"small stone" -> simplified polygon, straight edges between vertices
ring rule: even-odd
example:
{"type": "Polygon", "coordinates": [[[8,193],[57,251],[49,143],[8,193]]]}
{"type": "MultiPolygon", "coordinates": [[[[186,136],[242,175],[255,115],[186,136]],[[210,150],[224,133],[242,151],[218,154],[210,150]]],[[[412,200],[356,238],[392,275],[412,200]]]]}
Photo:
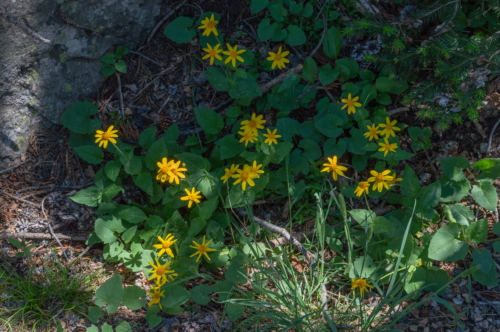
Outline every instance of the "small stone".
{"type": "Polygon", "coordinates": [[[481,143],[480,146],[480,152],[482,153],[486,153],[488,148],[488,144],[486,143],[481,143]]]}
{"type": "Polygon", "coordinates": [[[457,297],[454,297],[452,300],[455,304],[460,305],[462,305],[464,303],[463,298],[462,300],[460,296],[457,297]]]}
{"type": "Polygon", "coordinates": [[[475,322],[478,322],[483,320],[483,318],[481,314],[477,313],[473,315],[475,316],[473,317],[475,322]]]}

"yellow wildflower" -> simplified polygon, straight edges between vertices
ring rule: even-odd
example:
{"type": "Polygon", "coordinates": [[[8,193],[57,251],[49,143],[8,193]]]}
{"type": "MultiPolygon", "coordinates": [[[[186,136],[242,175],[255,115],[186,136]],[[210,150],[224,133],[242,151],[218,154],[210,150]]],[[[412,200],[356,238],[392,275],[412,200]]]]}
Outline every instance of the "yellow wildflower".
{"type": "Polygon", "coordinates": [[[184,201],[189,200],[188,204],[188,208],[191,208],[193,202],[195,202],[199,204],[200,202],[201,195],[199,195],[201,191],[195,191],[195,190],[194,186],[191,190],[191,192],[186,188],[184,189],[186,193],[186,196],[181,197],[181,200],[184,201]]]}
{"type": "Polygon", "coordinates": [[[182,167],[179,167],[181,162],[182,161],[175,162],[171,161],[171,163],[169,167],[168,174],[170,176],[169,181],[169,183],[173,183],[175,181],[176,184],[180,184],[179,177],[183,178],[187,177],[181,172],[183,172],[187,171],[187,169],[182,167]]]}
{"type": "Polygon", "coordinates": [[[391,122],[389,117],[386,117],[386,124],[379,124],[380,128],[386,128],[384,129],[380,132],[381,135],[385,135],[387,139],[388,138],[391,137],[389,136],[395,137],[395,131],[400,131],[401,129],[395,126],[397,122],[397,120],[394,120],[391,122]]]}
{"type": "Polygon", "coordinates": [[[246,187],[247,183],[251,186],[255,186],[255,182],[252,180],[255,178],[259,178],[258,174],[251,171],[252,167],[248,165],[244,165],[242,170],[241,168],[236,170],[238,174],[233,175],[232,177],[238,179],[232,185],[236,185],[241,182],[242,184],[242,189],[246,191],[246,187]]]}
{"type": "Polygon", "coordinates": [[[384,157],[387,156],[387,155],[389,151],[394,152],[396,152],[396,150],[398,147],[397,143],[389,143],[387,138],[384,138],[384,143],[378,143],[381,147],[377,150],[381,152],[383,151],[384,153],[384,157]]]}
{"type": "Polygon", "coordinates": [[[172,262],[168,262],[164,265],[161,265],[156,257],[155,259],[157,265],[155,266],[152,262],[148,262],[153,268],[155,270],[151,271],[147,271],[147,273],[151,273],[154,275],[147,279],[149,280],[156,279],[155,281],[158,286],[160,286],[168,282],[168,278],[174,279],[173,277],[179,275],[173,272],[176,272],[173,270],[169,270],[169,266],[172,262]]]}
{"type": "Polygon", "coordinates": [[[256,161],[253,161],[253,163],[251,167],[250,171],[257,174],[259,177],[259,173],[260,174],[266,173],[262,170],[259,169],[262,167],[262,164],[258,165],[256,161]]]}
{"type": "Polygon", "coordinates": [[[363,293],[364,291],[368,292],[370,290],[367,288],[374,288],[373,286],[369,285],[366,279],[352,279],[351,281],[352,283],[351,290],[358,288],[360,293],[360,296],[363,297],[363,293]]]}
{"type": "Polygon", "coordinates": [[[214,13],[213,15],[212,13],[210,20],[207,16],[204,20],[201,21],[202,25],[197,28],[201,29],[205,29],[202,35],[205,36],[209,36],[212,31],[216,37],[217,35],[218,37],[218,32],[216,28],[215,27],[218,22],[219,21],[215,21],[214,13]]]}
{"type": "Polygon", "coordinates": [[[165,157],[164,157],[161,162],[157,162],[157,166],[159,167],[158,173],[156,179],[161,181],[163,183],[170,179],[169,173],[170,167],[173,161],[171,161],[167,162],[167,158],[165,157]]]}
{"type": "Polygon", "coordinates": [[[369,173],[374,176],[369,178],[368,177],[368,182],[374,182],[372,189],[373,190],[377,190],[381,193],[383,188],[389,189],[388,185],[388,181],[392,180],[394,178],[388,174],[392,171],[388,170],[384,170],[383,172],[379,173],[377,171],[373,170],[369,173]]]}
{"type": "Polygon", "coordinates": [[[397,176],[396,172],[395,172],[391,175],[393,179],[386,182],[390,185],[388,186],[392,186],[394,185],[398,182],[402,181],[404,179],[400,178],[397,178],[397,176]]]}
{"type": "Polygon", "coordinates": [[[252,132],[256,137],[258,134],[258,129],[264,129],[263,125],[266,121],[267,120],[263,120],[263,115],[258,115],[258,116],[254,113],[252,113],[251,119],[242,121],[241,126],[243,127],[239,128],[245,132],[252,132]]]}
{"type": "Polygon", "coordinates": [[[264,138],[265,136],[266,138],[264,142],[266,144],[272,145],[274,142],[274,144],[278,144],[278,143],[276,139],[282,137],[281,135],[277,135],[277,129],[274,129],[272,132],[269,128],[265,128],[267,129],[267,134],[263,134],[264,138]]]}
{"type": "Polygon", "coordinates": [[[228,51],[222,51],[223,54],[228,55],[228,56],[224,63],[226,64],[232,61],[232,64],[235,68],[236,66],[236,60],[241,61],[239,62],[244,62],[244,59],[238,55],[247,51],[245,50],[237,50],[237,47],[239,46],[235,45],[233,49],[228,43],[227,45],[228,51]]]}
{"type": "Polygon", "coordinates": [[[347,108],[347,113],[349,114],[354,113],[352,114],[356,113],[356,108],[354,107],[360,107],[363,105],[360,103],[356,101],[359,99],[359,96],[357,96],[353,98],[351,98],[351,93],[349,93],[347,99],[341,99],[342,102],[345,103],[343,107],[341,109],[347,108]]]}
{"type": "Polygon", "coordinates": [[[213,49],[211,45],[207,44],[207,48],[202,48],[207,54],[203,57],[202,58],[203,60],[206,59],[210,58],[210,65],[213,65],[215,57],[216,58],[219,60],[222,60],[222,57],[218,54],[222,52],[222,50],[217,48],[221,47],[220,46],[220,44],[217,44],[213,49]]]}
{"type": "Polygon", "coordinates": [[[161,297],[164,297],[164,292],[166,291],[161,291],[160,287],[152,287],[151,290],[151,292],[146,292],[151,295],[152,299],[148,304],[148,306],[150,306],[154,304],[158,304],[161,310],[162,308],[160,301],[161,297]]]}
{"type": "Polygon", "coordinates": [[[369,139],[370,142],[373,139],[377,140],[379,139],[378,134],[380,134],[379,127],[380,126],[375,126],[375,124],[372,124],[372,126],[367,126],[368,132],[364,133],[364,136],[369,139]]]}
{"type": "Polygon", "coordinates": [[[277,66],[279,70],[286,67],[285,63],[289,63],[291,61],[285,58],[291,52],[287,51],[282,52],[282,48],[280,45],[278,52],[276,53],[272,52],[268,52],[269,56],[266,60],[273,61],[271,69],[273,69],[277,66]]]}
{"type": "Polygon", "coordinates": [[[106,132],[105,132],[101,130],[97,130],[95,135],[96,139],[95,143],[99,143],[99,147],[103,146],[106,149],[108,145],[109,140],[110,141],[114,144],[118,143],[117,142],[114,138],[118,137],[119,136],[115,134],[119,131],[117,130],[113,130],[114,126],[110,126],[107,130],[106,132]]]}
{"type": "Polygon", "coordinates": [[[230,167],[231,168],[225,168],[225,172],[224,176],[221,177],[221,180],[223,180],[223,183],[226,183],[233,175],[239,168],[239,166],[237,165],[232,164],[230,167]]]}
{"type": "Polygon", "coordinates": [[[160,249],[160,252],[158,253],[158,257],[161,257],[163,253],[165,253],[171,257],[173,258],[174,256],[171,248],[170,247],[177,241],[172,234],[169,233],[164,240],[159,235],[157,239],[161,242],[158,244],[153,245],[154,248],[159,249],[160,249]]]}
{"type": "Polygon", "coordinates": [[[356,195],[357,196],[359,197],[364,193],[368,194],[369,190],[369,186],[370,186],[369,182],[365,181],[363,182],[359,182],[357,187],[354,192],[356,195]]]}
{"type": "Polygon", "coordinates": [[[242,131],[238,132],[242,137],[239,141],[240,143],[245,142],[245,147],[247,146],[249,142],[251,143],[255,143],[253,142],[257,141],[257,136],[255,136],[252,132],[246,131],[248,132],[242,131]]]}
{"type": "Polygon", "coordinates": [[[203,236],[203,240],[201,244],[199,244],[195,241],[192,241],[194,245],[189,247],[193,248],[198,250],[195,253],[189,257],[192,257],[198,254],[197,263],[203,254],[208,260],[211,260],[207,253],[207,252],[216,251],[216,249],[213,249],[208,247],[212,240],[209,240],[209,241],[205,243],[206,238],[207,237],[203,236]]]}
{"type": "Polygon", "coordinates": [[[334,180],[338,180],[338,175],[343,176],[344,176],[343,170],[344,171],[348,170],[345,166],[337,165],[337,156],[333,156],[333,158],[327,158],[330,163],[331,164],[326,163],[322,165],[327,167],[320,171],[323,172],[327,172],[331,171],[334,180]]]}

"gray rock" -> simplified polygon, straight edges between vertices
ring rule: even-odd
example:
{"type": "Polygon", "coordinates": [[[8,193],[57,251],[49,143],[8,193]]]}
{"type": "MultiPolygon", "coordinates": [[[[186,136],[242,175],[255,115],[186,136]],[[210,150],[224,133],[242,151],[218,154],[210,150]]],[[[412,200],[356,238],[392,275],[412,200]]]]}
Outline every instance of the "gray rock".
{"type": "Polygon", "coordinates": [[[101,63],[99,59],[106,53],[113,51],[116,46],[126,46],[131,47],[140,43],[146,38],[160,16],[164,1],[158,0],[45,0],[20,1],[13,0],[1,2],[0,9],[51,43],[45,43],[17,25],[5,15],[0,15],[0,42],[2,46],[0,53],[0,169],[5,168],[16,160],[26,149],[29,138],[40,125],[52,128],[59,124],[60,116],[72,103],[85,100],[95,95],[105,78],[100,72],[101,63]]]}

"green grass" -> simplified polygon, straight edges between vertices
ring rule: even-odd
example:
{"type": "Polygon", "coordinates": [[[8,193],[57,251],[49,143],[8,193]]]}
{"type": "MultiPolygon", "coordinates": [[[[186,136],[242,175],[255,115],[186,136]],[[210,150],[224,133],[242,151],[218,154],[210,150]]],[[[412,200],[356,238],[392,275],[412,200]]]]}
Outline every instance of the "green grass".
{"type": "Polygon", "coordinates": [[[71,270],[72,264],[64,265],[55,254],[44,259],[40,259],[43,269],[35,269],[35,260],[30,257],[25,258],[27,272],[23,273],[18,272],[11,264],[4,262],[0,263],[0,313],[0,327],[4,327],[7,331],[40,330],[47,329],[51,326],[56,326],[62,315],[67,310],[85,316],[87,305],[91,303],[93,292],[90,286],[97,278],[97,273],[93,272],[89,274],[75,273],[71,270]]]}

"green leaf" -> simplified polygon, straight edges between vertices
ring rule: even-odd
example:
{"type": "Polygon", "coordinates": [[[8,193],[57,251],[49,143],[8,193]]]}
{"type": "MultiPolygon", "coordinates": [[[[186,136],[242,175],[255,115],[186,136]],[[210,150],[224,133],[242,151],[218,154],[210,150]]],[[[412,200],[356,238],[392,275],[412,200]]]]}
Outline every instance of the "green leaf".
{"type": "Polygon", "coordinates": [[[251,77],[244,78],[240,77],[236,77],[236,79],[230,82],[230,86],[228,90],[229,95],[233,98],[237,99],[246,98],[251,98],[258,97],[262,96],[262,92],[259,87],[255,79],[251,77]]]}
{"type": "Polygon", "coordinates": [[[444,175],[450,179],[456,181],[461,181],[466,179],[465,174],[460,170],[469,167],[469,162],[466,158],[460,157],[450,157],[448,158],[444,158],[440,160],[442,170],[444,175]]]}
{"type": "Polygon", "coordinates": [[[115,237],[114,232],[111,224],[99,218],[95,221],[94,229],[97,235],[102,242],[106,244],[114,242],[116,239],[116,235],[115,237]]]}
{"type": "Polygon", "coordinates": [[[287,11],[282,5],[278,4],[276,4],[268,6],[268,8],[270,12],[272,17],[277,21],[282,21],[287,15],[287,11]]]}
{"type": "Polygon", "coordinates": [[[79,157],[85,161],[91,164],[99,164],[103,161],[104,153],[102,149],[95,145],[86,145],[88,146],[84,146],[76,147],[75,150],[79,157]]]}
{"type": "Polygon", "coordinates": [[[132,332],[132,329],[129,323],[125,321],[122,321],[116,326],[115,331],[116,332],[132,332]]]}
{"type": "Polygon", "coordinates": [[[239,304],[231,303],[226,303],[226,308],[229,320],[233,322],[237,321],[238,319],[242,317],[245,309],[245,306],[239,304]]]}
{"type": "Polygon", "coordinates": [[[251,204],[255,199],[255,194],[253,190],[249,190],[247,184],[247,190],[243,191],[241,184],[236,185],[232,187],[229,193],[226,198],[224,207],[228,208],[232,207],[233,208],[245,206],[247,204],[251,204]]]}
{"type": "Polygon", "coordinates": [[[108,161],[105,166],[104,169],[106,175],[110,180],[114,182],[117,178],[120,172],[121,167],[121,163],[117,162],[119,161],[110,160],[112,161],[108,161]]]}
{"type": "Polygon", "coordinates": [[[289,25],[287,28],[288,32],[287,36],[286,36],[284,41],[289,45],[294,46],[303,45],[306,41],[306,36],[305,34],[301,28],[295,25],[289,25]]]}
{"type": "MultiPolygon", "coordinates": [[[[445,271],[438,268],[432,267],[426,269],[426,280],[425,284],[427,287],[426,286],[426,291],[433,292],[435,292],[442,287],[448,283],[448,275],[445,271]]],[[[440,293],[436,294],[439,295],[443,293],[444,293],[445,289],[443,289],[440,293]]]]}
{"type": "Polygon", "coordinates": [[[123,292],[122,303],[126,306],[131,310],[136,310],[140,309],[144,306],[146,302],[145,298],[146,296],[146,292],[141,288],[137,286],[131,286],[123,288],[123,292]]]}
{"type": "Polygon", "coordinates": [[[339,29],[335,27],[330,27],[332,28],[328,29],[323,40],[323,49],[326,55],[332,59],[336,58],[339,53],[342,46],[342,37],[339,29]]]}
{"type": "Polygon", "coordinates": [[[157,163],[160,162],[163,158],[168,156],[168,151],[166,141],[163,139],[159,139],[151,145],[146,155],[144,160],[145,164],[148,169],[157,171],[158,169],[157,163]]]}
{"type": "Polygon", "coordinates": [[[288,142],[281,142],[276,145],[274,145],[275,151],[274,155],[270,161],[271,163],[278,164],[289,154],[293,147],[293,144],[288,142]]]}
{"type": "Polygon", "coordinates": [[[373,227],[373,232],[376,234],[387,232],[389,232],[395,230],[395,227],[393,223],[384,217],[379,216],[374,218],[372,223],[373,227]]]}
{"type": "Polygon", "coordinates": [[[490,271],[492,266],[493,260],[491,254],[491,252],[487,249],[482,248],[480,252],[476,249],[472,252],[471,256],[473,260],[473,263],[479,266],[481,271],[484,273],[488,274],[490,271]]]}
{"type": "Polygon", "coordinates": [[[359,65],[354,59],[348,58],[343,58],[336,60],[336,62],[335,62],[337,66],[344,66],[349,69],[349,78],[354,78],[358,76],[359,70],[359,65]]]}
{"type": "Polygon", "coordinates": [[[104,332],[114,332],[112,326],[106,323],[104,323],[101,327],[101,331],[104,332]]]}
{"type": "Polygon", "coordinates": [[[349,213],[354,220],[363,227],[364,227],[367,221],[371,225],[375,219],[376,216],[374,212],[363,209],[354,209],[349,211],[349,213]]]}
{"type": "Polygon", "coordinates": [[[221,91],[227,91],[230,87],[231,86],[230,81],[229,81],[227,76],[220,68],[212,66],[205,71],[206,76],[209,82],[213,85],[216,90],[221,91]]]}
{"type": "Polygon", "coordinates": [[[154,305],[150,307],[149,307],[145,316],[146,321],[151,329],[159,325],[162,321],[162,317],[161,317],[157,315],[160,310],[159,306],[158,305],[154,305]]]}
{"type": "Polygon", "coordinates": [[[153,127],[149,127],[140,134],[139,139],[139,144],[145,149],[149,149],[154,142],[155,141],[156,131],[156,126],[151,126],[153,127]]]}
{"type": "Polygon", "coordinates": [[[377,97],[377,91],[375,87],[371,84],[368,84],[363,87],[363,90],[360,96],[359,102],[364,106],[368,104],[369,102],[377,97]]]}
{"type": "Polygon", "coordinates": [[[300,81],[301,77],[298,75],[294,73],[289,76],[279,85],[278,92],[279,93],[285,90],[295,87],[300,81]]]}
{"type": "Polygon", "coordinates": [[[438,181],[441,185],[441,195],[440,202],[452,202],[459,201],[465,197],[468,193],[471,187],[469,181],[465,179],[466,180],[460,181],[455,181],[449,180],[446,176],[442,176],[438,181]]]}
{"type": "Polygon", "coordinates": [[[195,237],[200,232],[204,229],[207,224],[206,220],[205,219],[200,217],[195,217],[197,218],[192,219],[190,225],[189,231],[188,233],[188,237],[195,237]]]}
{"type": "Polygon", "coordinates": [[[315,119],[314,124],[318,131],[324,135],[328,137],[335,138],[343,134],[344,130],[341,128],[336,128],[337,124],[341,125],[343,121],[337,115],[329,114],[324,117],[319,119],[315,119]]]}
{"type": "Polygon", "coordinates": [[[237,283],[244,284],[248,281],[247,278],[247,273],[245,268],[242,264],[234,262],[233,261],[227,270],[226,269],[225,275],[225,279],[234,283],[237,283]]]}
{"type": "MultiPolygon", "coordinates": [[[[492,260],[490,269],[489,273],[485,273],[479,269],[472,273],[473,279],[480,283],[481,284],[488,287],[493,287],[498,286],[498,275],[496,266],[494,261],[492,260]]],[[[475,265],[473,263],[471,267],[472,269],[475,265]]]]}
{"type": "Polygon", "coordinates": [[[441,195],[441,184],[438,182],[434,182],[426,187],[423,191],[421,197],[421,201],[420,199],[421,206],[428,208],[434,208],[439,202],[441,195]]]}
{"type": "Polygon", "coordinates": [[[429,258],[436,260],[447,262],[453,262],[465,258],[469,248],[468,243],[455,239],[458,237],[460,230],[456,224],[451,224],[440,228],[434,235],[431,240],[429,247],[429,258]]]}
{"type": "Polygon", "coordinates": [[[482,207],[491,211],[495,211],[497,207],[498,200],[498,196],[495,187],[490,183],[483,180],[479,182],[479,186],[475,185],[473,187],[471,193],[475,201],[482,207]]]}
{"type": "Polygon", "coordinates": [[[67,128],[71,131],[82,135],[87,134],[92,134],[102,126],[102,121],[98,119],[90,119],[90,116],[96,115],[98,110],[98,106],[92,103],[87,101],[81,102],[73,103],[63,114],[60,121],[63,126],[67,128]]]}
{"type": "Polygon", "coordinates": [[[200,156],[192,153],[184,152],[185,153],[176,154],[174,157],[186,164],[186,168],[187,168],[189,173],[190,171],[191,173],[195,171],[205,169],[203,170],[209,171],[211,167],[210,163],[207,159],[200,156]]]}
{"type": "Polygon", "coordinates": [[[113,65],[114,64],[116,60],[115,59],[115,54],[111,53],[108,53],[103,56],[102,56],[100,60],[104,63],[109,65],[113,65]]]}
{"type": "Polygon", "coordinates": [[[372,71],[368,70],[363,70],[359,72],[359,75],[361,79],[366,81],[371,82],[375,79],[375,75],[372,71]]]}
{"type": "Polygon", "coordinates": [[[500,241],[495,241],[493,244],[493,248],[496,253],[500,253],[500,241]]]}
{"type": "Polygon", "coordinates": [[[303,79],[309,82],[314,83],[318,77],[318,69],[316,64],[314,60],[310,57],[309,57],[305,59],[303,68],[302,73],[302,75],[303,79]]]}
{"type": "Polygon", "coordinates": [[[276,126],[278,130],[278,133],[283,136],[282,137],[281,139],[285,142],[293,142],[292,138],[299,129],[299,122],[293,119],[287,118],[281,118],[283,119],[278,119],[277,122],[276,126]]]}
{"type": "Polygon", "coordinates": [[[418,266],[414,269],[416,270],[412,273],[411,273],[410,277],[405,279],[405,283],[406,283],[404,287],[405,291],[409,294],[413,292],[415,292],[421,288],[425,285],[426,277],[426,271],[423,267],[418,266]]]}
{"type": "Polygon", "coordinates": [[[121,46],[119,47],[118,47],[115,53],[116,59],[121,59],[124,55],[129,54],[129,48],[125,46],[121,46]]]}
{"type": "Polygon", "coordinates": [[[406,81],[407,80],[397,80],[399,81],[395,81],[395,83],[393,87],[389,92],[393,94],[400,94],[407,90],[409,86],[408,85],[406,81]]]}
{"type": "Polygon", "coordinates": [[[468,226],[470,221],[474,220],[474,214],[472,210],[471,210],[467,207],[459,203],[457,203],[452,205],[448,205],[449,210],[451,215],[449,216],[450,220],[450,221],[459,223],[459,224],[464,226],[468,226]]]}
{"type": "Polygon", "coordinates": [[[273,25],[270,24],[270,19],[268,18],[263,18],[258,25],[257,33],[260,40],[262,41],[266,41],[271,38],[274,30],[272,27],[273,25]]]}
{"type": "Polygon", "coordinates": [[[105,76],[110,76],[116,73],[116,69],[113,64],[102,64],[102,65],[100,70],[104,77],[105,76]]]}
{"type": "Polygon", "coordinates": [[[135,224],[141,223],[147,219],[147,217],[143,211],[137,207],[133,206],[125,209],[119,212],[119,216],[123,219],[132,223],[135,224]]]}
{"type": "Polygon", "coordinates": [[[187,236],[188,231],[188,227],[186,222],[182,217],[178,211],[175,211],[170,219],[167,221],[166,226],[166,232],[170,233],[175,234],[177,238],[182,238],[187,236]]]}
{"type": "Polygon", "coordinates": [[[100,192],[98,188],[94,186],[92,186],[84,189],[78,192],[70,198],[72,200],[77,203],[86,205],[92,207],[96,207],[99,203],[99,198],[100,192]]]}
{"type": "Polygon", "coordinates": [[[214,111],[210,109],[202,108],[195,108],[194,110],[197,121],[205,132],[209,134],[218,134],[222,130],[224,126],[224,122],[221,115],[214,111]]]}
{"type": "Polygon", "coordinates": [[[239,142],[239,141],[235,139],[233,135],[227,135],[222,138],[214,143],[220,147],[220,156],[221,160],[228,159],[235,156],[240,154],[241,153],[245,150],[244,144],[240,143],[239,142]]]}
{"type": "Polygon", "coordinates": [[[395,81],[387,77],[378,77],[375,85],[376,89],[381,92],[391,92],[391,90],[395,88],[396,83],[395,81]]]}
{"type": "Polygon", "coordinates": [[[310,139],[304,139],[299,142],[299,147],[303,149],[303,157],[314,161],[320,158],[322,154],[319,145],[314,141],[310,139]]]}
{"type": "Polygon", "coordinates": [[[322,66],[320,69],[319,75],[319,79],[322,85],[325,86],[335,81],[337,78],[339,74],[340,69],[337,66],[334,70],[330,65],[325,65],[327,66],[322,66]]]}
{"type": "Polygon", "coordinates": [[[250,5],[251,13],[254,14],[263,10],[266,8],[269,2],[269,0],[252,0],[250,5]]]}
{"type": "Polygon", "coordinates": [[[183,304],[188,301],[190,297],[190,293],[184,287],[177,285],[168,285],[168,284],[162,287],[165,291],[166,296],[161,298],[161,303],[163,307],[168,308],[172,308],[177,307],[183,304]]]}
{"type": "Polygon", "coordinates": [[[132,239],[137,231],[137,226],[134,226],[130,228],[121,235],[122,240],[126,243],[129,243],[132,239]]]}
{"type": "Polygon", "coordinates": [[[123,60],[120,59],[114,64],[114,68],[119,72],[123,73],[127,73],[127,68],[126,64],[123,60]]]}
{"type": "Polygon", "coordinates": [[[232,282],[225,280],[221,280],[223,281],[218,281],[213,287],[213,289],[214,293],[218,293],[219,295],[218,302],[222,303],[228,300],[230,297],[232,293],[234,288],[234,284],[232,282]]]}
{"type": "Polygon", "coordinates": [[[326,156],[337,156],[339,159],[346,152],[347,148],[347,144],[345,140],[343,139],[339,139],[338,141],[332,138],[330,138],[325,141],[323,148],[324,154],[326,156]]]}
{"type": "Polygon", "coordinates": [[[186,17],[180,16],[167,25],[164,30],[164,35],[171,40],[177,43],[183,44],[184,43],[189,43],[196,34],[196,30],[192,29],[194,19],[186,17]]]}
{"type": "Polygon", "coordinates": [[[213,293],[212,287],[209,286],[205,284],[200,285],[196,286],[190,291],[191,297],[197,304],[203,305],[207,305],[211,300],[207,295],[213,293]]]}
{"type": "Polygon", "coordinates": [[[466,228],[465,233],[466,238],[470,240],[470,241],[474,243],[479,244],[485,241],[487,237],[488,233],[488,223],[487,219],[483,218],[475,222],[473,222],[466,228]]]}
{"type": "Polygon", "coordinates": [[[387,93],[381,93],[383,94],[379,94],[376,99],[377,102],[382,105],[389,105],[393,102],[392,101],[390,97],[387,93]]]}
{"type": "Polygon", "coordinates": [[[120,186],[115,185],[117,184],[112,183],[112,184],[106,187],[102,192],[102,201],[105,202],[109,203],[111,202],[113,198],[115,198],[117,194],[124,191],[124,189],[120,186]]]}
{"type": "Polygon", "coordinates": [[[153,196],[153,180],[150,173],[145,173],[143,172],[138,175],[133,177],[134,184],[148,194],[148,195],[153,196]]]}
{"type": "Polygon", "coordinates": [[[485,158],[473,164],[473,167],[475,171],[481,170],[481,174],[478,176],[477,180],[488,180],[491,182],[497,179],[500,175],[500,159],[485,158]]]}
{"type": "Polygon", "coordinates": [[[100,307],[104,307],[107,303],[106,310],[109,314],[114,313],[117,309],[122,299],[123,290],[120,275],[117,274],[105,281],[97,290],[95,294],[95,299],[94,303],[100,307]]]}
{"type": "Polygon", "coordinates": [[[88,309],[88,314],[89,320],[93,323],[98,323],[100,319],[104,316],[104,313],[99,307],[95,306],[89,306],[88,309]]]}

